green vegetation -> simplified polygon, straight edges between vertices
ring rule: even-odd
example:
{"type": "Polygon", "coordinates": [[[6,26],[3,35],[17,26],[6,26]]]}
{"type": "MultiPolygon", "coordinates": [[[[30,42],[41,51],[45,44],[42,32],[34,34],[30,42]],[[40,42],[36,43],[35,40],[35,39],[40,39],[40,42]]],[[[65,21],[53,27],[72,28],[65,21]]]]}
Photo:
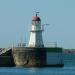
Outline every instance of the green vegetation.
{"type": "Polygon", "coordinates": [[[46,48],[47,52],[62,52],[62,48],[55,47],[53,48],[48,48],[50,47],[46,48]]]}

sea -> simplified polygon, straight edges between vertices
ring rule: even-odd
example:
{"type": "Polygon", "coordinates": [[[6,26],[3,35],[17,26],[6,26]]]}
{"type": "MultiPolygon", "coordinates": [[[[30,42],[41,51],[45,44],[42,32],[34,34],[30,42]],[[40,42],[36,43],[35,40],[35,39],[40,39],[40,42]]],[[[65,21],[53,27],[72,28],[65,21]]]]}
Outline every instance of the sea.
{"type": "MultiPolygon", "coordinates": [[[[52,67],[38,68],[30,68],[16,67],[0,67],[0,75],[75,75],[75,54],[65,54],[63,55],[64,57],[64,67],[52,67]]],[[[49,61],[49,56],[48,59],[49,61]]]]}

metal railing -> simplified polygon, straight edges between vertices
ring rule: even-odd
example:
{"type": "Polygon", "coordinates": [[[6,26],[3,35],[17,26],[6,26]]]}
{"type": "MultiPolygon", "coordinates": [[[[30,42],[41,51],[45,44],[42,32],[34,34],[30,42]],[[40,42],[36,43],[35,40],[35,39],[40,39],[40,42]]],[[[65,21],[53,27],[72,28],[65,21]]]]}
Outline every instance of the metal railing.
{"type": "MultiPolygon", "coordinates": [[[[57,47],[57,42],[45,42],[44,45],[44,47],[57,47]]],[[[15,45],[13,46],[15,47],[28,47],[27,43],[19,43],[15,45]]],[[[33,48],[35,44],[34,43],[30,44],[32,45],[33,48]]]]}
{"type": "Polygon", "coordinates": [[[57,47],[57,42],[46,42],[45,44],[44,42],[44,47],[57,47]]]}

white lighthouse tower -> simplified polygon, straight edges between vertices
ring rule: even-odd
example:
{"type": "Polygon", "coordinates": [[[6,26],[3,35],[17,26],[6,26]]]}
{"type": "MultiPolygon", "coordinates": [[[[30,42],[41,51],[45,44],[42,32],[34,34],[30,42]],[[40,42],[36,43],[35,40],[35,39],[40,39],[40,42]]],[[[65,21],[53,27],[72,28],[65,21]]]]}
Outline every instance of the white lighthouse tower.
{"type": "Polygon", "coordinates": [[[28,47],[37,47],[41,48],[44,47],[42,36],[42,31],[43,31],[41,27],[41,20],[39,16],[38,18],[37,12],[36,14],[32,19],[32,27],[30,33],[30,38],[29,42],[28,47]]]}

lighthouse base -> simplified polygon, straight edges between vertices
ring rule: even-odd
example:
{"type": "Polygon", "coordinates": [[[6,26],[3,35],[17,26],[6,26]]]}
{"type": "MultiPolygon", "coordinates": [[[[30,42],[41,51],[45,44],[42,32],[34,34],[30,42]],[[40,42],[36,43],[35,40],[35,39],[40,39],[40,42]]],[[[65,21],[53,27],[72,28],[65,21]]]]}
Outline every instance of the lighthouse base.
{"type": "Polygon", "coordinates": [[[17,67],[63,67],[64,66],[63,57],[63,52],[62,48],[54,47],[56,48],[38,48],[24,47],[16,47],[12,49],[13,59],[14,57],[14,62],[17,67]]]}
{"type": "Polygon", "coordinates": [[[24,66],[22,67],[42,67],[46,65],[46,52],[45,48],[33,48],[25,47],[27,48],[23,47],[17,47],[13,48],[12,52],[13,50],[13,55],[14,61],[16,65],[16,66],[20,67],[24,66]]]}

